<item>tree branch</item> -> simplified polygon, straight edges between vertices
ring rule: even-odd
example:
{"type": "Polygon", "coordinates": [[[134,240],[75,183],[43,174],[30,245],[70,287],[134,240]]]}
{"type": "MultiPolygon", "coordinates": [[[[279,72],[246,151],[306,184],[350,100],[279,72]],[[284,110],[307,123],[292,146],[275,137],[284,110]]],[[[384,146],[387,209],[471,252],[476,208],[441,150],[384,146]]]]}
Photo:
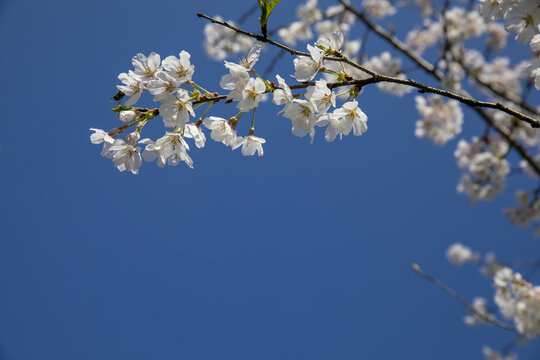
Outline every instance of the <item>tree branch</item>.
{"type": "Polygon", "coordinates": [[[369,28],[378,35],[384,39],[395,48],[404,54],[410,59],[439,80],[443,79],[443,74],[435,68],[436,67],[410,49],[409,47],[398,39],[391,33],[380,26],[372,22],[361,12],[354,8],[345,0],[338,0],[346,9],[352,13],[369,28]]]}
{"type": "Polygon", "coordinates": [[[483,321],[494,325],[506,330],[516,331],[515,327],[511,325],[501,321],[494,318],[489,317],[479,312],[472,306],[459,294],[454,290],[444,283],[433,276],[424,272],[417,264],[413,264],[411,269],[421,277],[435,284],[436,285],[448,294],[457,300],[460,304],[464,306],[466,310],[482,320],[483,321]]]}
{"type": "MultiPolygon", "coordinates": [[[[346,57],[339,54],[339,56],[324,56],[325,60],[341,62],[345,63],[366,73],[372,77],[366,80],[356,80],[358,85],[362,86],[373,83],[384,82],[396,83],[417,88],[423,92],[433,93],[457,100],[467,105],[474,107],[483,107],[496,109],[506,113],[526,122],[535,128],[540,128],[540,121],[505,106],[501,103],[494,103],[476,100],[472,98],[445,90],[440,89],[425,85],[411,79],[406,80],[383,75],[371,70],[352,61],[346,57]]],[[[298,51],[270,39],[238,28],[226,22],[214,19],[202,13],[198,13],[197,15],[218,24],[222,25],[239,33],[256,39],[261,42],[265,42],[287,51],[292,55],[308,57],[312,57],[309,53],[298,51]]]]}

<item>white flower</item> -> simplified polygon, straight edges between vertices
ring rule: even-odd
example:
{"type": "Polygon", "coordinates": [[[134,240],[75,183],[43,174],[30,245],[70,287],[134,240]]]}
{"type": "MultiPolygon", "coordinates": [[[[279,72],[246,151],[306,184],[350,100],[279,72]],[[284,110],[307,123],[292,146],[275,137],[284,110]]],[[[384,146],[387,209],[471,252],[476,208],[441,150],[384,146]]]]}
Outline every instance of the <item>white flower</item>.
{"type": "Polygon", "coordinates": [[[184,162],[191,168],[193,168],[193,162],[191,158],[187,153],[189,147],[179,132],[166,132],[165,136],[159,139],[155,142],[149,139],[144,139],[139,142],[143,144],[147,144],[142,156],[148,162],[158,159],[157,163],[159,167],[164,167],[166,164],[174,166],[178,165],[180,162],[184,162]]]}
{"type": "Polygon", "coordinates": [[[490,62],[485,64],[478,73],[478,77],[482,82],[490,84],[494,88],[505,93],[511,94],[519,96],[521,93],[521,82],[527,75],[526,68],[522,68],[519,64],[513,68],[510,67],[510,59],[506,57],[497,57],[490,62]]]}
{"type": "Polygon", "coordinates": [[[146,86],[149,92],[153,95],[158,95],[153,101],[160,101],[164,98],[169,94],[174,94],[182,83],[179,79],[170,75],[169,73],[162,71],[158,71],[155,75],[155,79],[149,81],[146,86]],[[165,96],[158,96],[164,94],[165,96]]]}
{"type": "Polygon", "coordinates": [[[328,113],[323,115],[319,117],[316,123],[317,126],[323,126],[328,125],[325,134],[325,140],[329,142],[333,142],[339,134],[341,139],[345,130],[343,126],[343,122],[337,116],[332,113],[328,113]]]}
{"type": "Polygon", "coordinates": [[[446,256],[450,262],[454,265],[459,266],[465,263],[470,262],[474,262],[478,260],[478,255],[472,252],[471,249],[465,246],[460,243],[456,243],[447,248],[446,256]]]}
{"type": "Polygon", "coordinates": [[[118,138],[114,143],[109,150],[114,153],[113,158],[113,162],[120,172],[127,170],[135,174],[137,174],[140,167],[142,163],[140,152],[140,147],[136,147],[126,143],[118,138]]]}
{"type": "Polygon", "coordinates": [[[484,19],[489,20],[495,20],[501,17],[504,12],[502,8],[502,0],[480,0],[481,3],[479,7],[479,12],[483,15],[484,19]]]}
{"type": "Polygon", "coordinates": [[[191,65],[190,60],[190,56],[189,52],[182,50],[179,55],[179,59],[174,56],[169,56],[163,60],[163,68],[167,71],[181,83],[191,80],[194,73],[194,65],[191,65]]]}
{"type": "Polygon", "coordinates": [[[294,59],[295,75],[296,79],[301,82],[310,81],[315,77],[319,70],[322,66],[323,62],[324,51],[316,47],[314,47],[308,44],[307,47],[312,57],[298,57],[294,59]]]}
{"type": "Polygon", "coordinates": [[[286,110],[283,116],[291,120],[292,124],[292,133],[297,136],[302,137],[309,133],[312,139],[313,139],[315,132],[314,126],[315,126],[317,120],[315,115],[316,109],[313,103],[309,101],[305,100],[294,99],[289,105],[286,110]]]}
{"type": "Polygon", "coordinates": [[[236,133],[225,119],[218,117],[214,116],[210,116],[203,120],[203,125],[210,130],[212,130],[210,135],[213,140],[218,142],[222,142],[224,145],[231,146],[233,145],[236,139],[236,133]]]}
{"type": "Polygon", "coordinates": [[[343,123],[343,135],[348,135],[352,128],[354,136],[359,136],[367,131],[367,117],[358,106],[357,101],[349,101],[342,105],[342,107],[334,110],[333,114],[340,118],[343,123]]]}
{"type": "Polygon", "coordinates": [[[500,51],[502,49],[506,46],[506,39],[508,34],[503,25],[499,23],[492,22],[488,24],[487,32],[488,36],[486,40],[486,44],[496,51],[500,51]]]}
{"type": "Polygon", "coordinates": [[[242,59],[240,65],[241,66],[247,71],[251,71],[253,67],[258,60],[260,55],[261,49],[261,45],[260,43],[256,43],[251,46],[251,47],[247,57],[242,59]]]}
{"type": "MultiPolygon", "coordinates": [[[[375,56],[365,63],[364,66],[380,74],[395,77],[402,79],[406,79],[405,75],[401,72],[400,67],[401,61],[400,59],[392,58],[391,54],[387,51],[386,51],[377,56],[375,56]]],[[[413,90],[413,88],[401,84],[381,82],[376,85],[380,89],[400,96],[413,90]]]]}
{"type": "Polygon", "coordinates": [[[411,30],[407,35],[406,40],[407,45],[414,49],[419,53],[425,52],[425,49],[435,44],[439,38],[442,31],[442,27],[440,22],[433,22],[429,19],[424,19],[423,29],[421,30],[416,28],[411,30]]]}
{"type": "Polygon", "coordinates": [[[155,73],[160,69],[160,64],[161,62],[160,55],[152,51],[148,58],[144,54],[139,53],[132,58],[132,63],[135,69],[134,74],[136,76],[142,81],[147,81],[153,78],[155,73]]]}
{"type": "Polygon", "coordinates": [[[193,138],[198,149],[199,148],[203,148],[205,145],[206,138],[202,130],[199,126],[197,126],[194,124],[186,124],[184,128],[184,137],[191,138],[193,138]]]}
{"type": "Polygon", "coordinates": [[[227,100],[240,101],[243,99],[243,91],[248,82],[250,78],[248,73],[243,67],[239,66],[229,67],[230,73],[221,77],[220,85],[223,89],[232,91],[227,95],[227,100]]]}
{"type": "Polygon", "coordinates": [[[278,31],[278,35],[284,43],[290,46],[295,46],[298,39],[299,40],[305,41],[312,38],[313,34],[311,30],[311,24],[301,21],[297,21],[292,23],[287,27],[281,28],[278,31]]]}
{"type": "Polygon", "coordinates": [[[519,43],[525,44],[532,40],[532,39],[538,32],[538,26],[537,24],[540,20],[540,8],[538,8],[536,3],[536,8],[523,8],[520,6],[513,6],[506,12],[504,16],[506,28],[509,32],[517,34],[516,39],[519,43]]]}
{"type": "Polygon", "coordinates": [[[308,86],[305,97],[314,104],[314,105],[318,113],[325,113],[331,106],[335,107],[336,103],[336,96],[334,92],[328,88],[326,80],[320,78],[315,84],[315,86],[308,86]]]}
{"type": "Polygon", "coordinates": [[[360,109],[356,101],[344,103],[342,107],[337,109],[332,113],[321,115],[318,119],[316,125],[319,126],[323,126],[328,125],[325,135],[325,139],[330,142],[334,141],[338,134],[342,140],[343,135],[348,135],[353,130],[354,135],[357,136],[361,135],[367,131],[367,117],[360,109]]]}
{"type": "MultiPolygon", "coordinates": [[[[204,46],[206,53],[211,57],[217,60],[223,60],[227,57],[237,53],[245,52],[249,49],[253,42],[253,41],[250,37],[237,33],[233,30],[220,25],[212,23],[205,24],[204,31],[205,39],[204,46]]],[[[215,19],[222,21],[222,17],[216,16],[215,19]]],[[[235,25],[233,21],[227,21],[231,25],[235,25]]]]}
{"type": "Polygon", "coordinates": [[[442,145],[452,139],[462,131],[463,115],[458,102],[454,100],[450,100],[446,103],[440,95],[431,95],[427,100],[421,96],[416,96],[415,99],[417,109],[422,117],[422,119],[416,122],[416,126],[415,135],[420,138],[425,136],[436,144],[442,145]]]}
{"type": "Polygon", "coordinates": [[[535,58],[533,59],[532,59],[531,63],[528,69],[530,73],[530,75],[534,82],[535,88],[540,91],[540,60],[539,58],[535,58]]]}
{"type": "Polygon", "coordinates": [[[110,136],[105,131],[100,129],[90,128],[90,130],[95,132],[90,136],[91,143],[95,144],[99,144],[103,143],[103,146],[102,150],[101,155],[107,158],[112,158],[113,153],[110,149],[116,140],[110,136]]]}
{"type": "Polygon", "coordinates": [[[130,106],[136,103],[139,99],[142,94],[144,87],[140,79],[131,71],[128,73],[123,73],[119,74],[118,79],[125,85],[117,85],[117,89],[126,95],[131,97],[125,102],[125,106],[130,106]]]}
{"type": "Polygon", "coordinates": [[[189,116],[195,116],[190,99],[189,94],[184,89],[178,89],[176,96],[171,95],[161,100],[162,104],[159,109],[160,114],[163,118],[165,127],[172,127],[183,128],[186,123],[189,122],[189,116]]]}
{"type": "Polygon", "coordinates": [[[495,286],[501,288],[507,287],[514,279],[514,273],[510,268],[506,267],[498,271],[493,278],[495,286]]]}
{"type": "Polygon", "coordinates": [[[297,14],[298,18],[305,22],[309,23],[313,23],[320,20],[322,17],[323,13],[318,7],[317,0],[307,0],[305,4],[300,5],[297,10],[297,14]]]}
{"type": "Polygon", "coordinates": [[[530,46],[532,51],[537,53],[540,52],[540,34],[536,34],[532,39],[530,43],[530,46]]]}
{"type": "Polygon", "coordinates": [[[519,227],[526,227],[531,225],[532,223],[540,221],[540,199],[531,199],[530,194],[521,190],[517,190],[515,194],[516,202],[518,206],[515,208],[505,209],[504,214],[509,217],[511,222],[519,227]]]}
{"type": "Polygon", "coordinates": [[[363,0],[362,4],[367,13],[371,16],[378,19],[388,16],[394,15],[397,11],[395,7],[389,2],[385,0],[363,0]]]}
{"type": "Polygon", "coordinates": [[[257,152],[259,156],[263,156],[263,148],[262,146],[267,140],[251,135],[244,137],[237,137],[232,148],[234,150],[241,146],[242,146],[242,154],[245,156],[253,156],[257,152]]]}
{"type": "Polygon", "coordinates": [[[257,107],[263,96],[266,90],[265,83],[261,79],[257,78],[250,78],[244,87],[242,91],[242,100],[237,104],[237,108],[242,112],[246,112],[253,108],[257,107]]]}
{"type": "Polygon", "coordinates": [[[328,34],[318,39],[319,40],[315,43],[318,45],[323,47],[329,52],[333,51],[337,52],[341,52],[341,48],[344,40],[344,36],[342,32],[338,30],[337,30],[328,35],[328,34]]]}
{"type": "Polygon", "coordinates": [[[285,106],[279,113],[285,112],[289,105],[293,100],[292,92],[290,88],[282,77],[278,75],[276,75],[280,89],[273,90],[273,102],[277,105],[281,105],[285,104],[285,106]]]}
{"type": "Polygon", "coordinates": [[[472,37],[477,37],[482,35],[487,29],[486,23],[477,10],[467,11],[463,8],[455,7],[445,12],[446,30],[446,34],[449,40],[454,43],[468,39],[472,37]]]}

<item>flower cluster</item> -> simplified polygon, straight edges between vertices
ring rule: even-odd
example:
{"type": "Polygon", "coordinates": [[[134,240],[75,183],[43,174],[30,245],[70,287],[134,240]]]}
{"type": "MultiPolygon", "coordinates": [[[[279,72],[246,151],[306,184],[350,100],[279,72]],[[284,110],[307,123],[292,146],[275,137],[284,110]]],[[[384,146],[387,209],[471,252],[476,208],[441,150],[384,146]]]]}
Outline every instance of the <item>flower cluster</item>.
{"type": "MultiPolygon", "coordinates": [[[[254,42],[250,37],[237,33],[233,30],[213,23],[205,24],[204,31],[205,38],[204,47],[207,54],[211,57],[219,60],[223,60],[233,55],[240,53],[244,53],[248,51],[254,42]]],[[[222,20],[222,17],[216,16],[216,20],[222,20]]],[[[228,21],[229,24],[234,25],[236,24],[232,21],[228,21]]]]}
{"type": "Polygon", "coordinates": [[[473,263],[478,260],[478,254],[472,252],[470,248],[465,246],[460,243],[456,243],[449,247],[446,253],[446,256],[451,263],[458,266],[462,265],[462,264],[471,262],[473,263]]]}
{"type": "Polygon", "coordinates": [[[420,138],[425,137],[431,140],[436,144],[443,145],[457,135],[461,133],[463,120],[463,114],[457,101],[453,100],[445,102],[441,96],[437,95],[431,95],[427,101],[425,97],[419,96],[415,96],[416,106],[418,111],[423,118],[417,121],[416,126],[415,135],[420,138]]]}
{"type": "Polygon", "coordinates": [[[206,113],[196,121],[190,122],[195,115],[194,103],[209,103],[208,111],[216,94],[208,92],[193,81],[194,67],[190,61],[190,54],[183,50],[178,57],[170,56],[161,61],[159,54],[151,53],[148,57],[138,53],[132,60],[134,70],[118,75],[123,84],[118,86],[120,98],[130,96],[125,103],[113,109],[121,122],[126,123],[107,132],[100,129],[92,129],[91,142],[95,144],[103,144],[102,156],[112,159],[119,171],[129,171],[137,175],[143,159],[149,162],[157,159],[157,165],[162,168],[166,165],[175,166],[183,162],[192,169],[194,160],[188,155],[190,147],[185,139],[192,139],[197,148],[204,148],[206,140],[201,124],[211,131],[211,138],[235,149],[242,147],[242,154],[246,156],[257,154],[263,156],[262,144],[266,141],[253,135],[253,126],[248,136],[237,136],[235,128],[242,114],[257,106],[266,88],[265,83],[259,79],[250,79],[248,73],[258,58],[261,45],[254,45],[243,64],[225,63],[232,73],[222,78],[223,88],[231,88],[230,99],[239,99],[238,108],[242,111],[239,115],[228,120],[215,116],[205,117],[206,113]],[[164,127],[172,129],[155,141],[148,138],[140,139],[141,130],[158,115],[162,116],[164,127]],[[160,103],[159,108],[148,109],[131,106],[138,101],[145,90],[154,96],[154,101],[160,103]],[[131,130],[124,140],[117,136],[129,129],[131,130]],[[141,148],[137,144],[146,145],[141,155],[141,148]],[[185,84],[192,89],[182,88],[185,84]]]}
{"type": "Polygon", "coordinates": [[[531,194],[522,190],[517,190],[515,196],[517,207],[514,208],[505,209],[505,215],[509,217],[510,221],[520,227],[527,227],[535,223],[535,235],[540,236],[540,200],[537,193],[531,194]]]}
{"type": "MultiPolygon", "coordinates": [[[[120,97],[129,96],[125,104],[113,109],[124,124],[108,132],[98,129],[92,129],[91,142],[104,145],[102,155],[113,159],[115,166],[121,171],[127,170],[137,174],[143,160],[150,162],[156,160],[159,167],[174,166],[182,162],[192,168],[194,163],[188,153],[190,147],[186,139],[192,139],[197,148],[204,148],[206,140],[202,125],[211,131],[210,138],[234,149],[241,148],[244,156],[263,155],[263,145],[267,140],[254,135],[255,111],[267,93],[273,92],[273,103],[284,106],[280,112],[292,122],[292,134],[302,137],[309,133],[313,142],[316,127],[326,126],[325,140],[332,141],[339,135],[340,139],[352,131],[357,137],[367,131],[367,117],[359,107],[355,99],[360,92],[356,89],[349,89],[340,95],[348,95],[348,99],[339,107],[336,103],[337,96],[324,78],[305,85],[306,93],[294,95],[284,79],[278,75],[276,83],[264,79],[253,69],[259,59],[262,47],[258,42],[250,46],[249,54],[238,63],[223,61],[228,73],[221,77],[220,86],[230,92],[225,96],[207,91],[193,81],[194,69],[188,52],[182,51],[178,57],[170,56],[161,61],[160,55],[152,52],[148,57],[138,53],[132,60],[134,70],[118,75],[123,84],[118,86],[120,97]],[[158,115],[162,116],[164,127],[171,129],[155,141],[149,138],[140,139],[141,130],[158,115]],[[234,102],[239,113],[227,119],[217,116],[206,116],[213,103],[224,97],[228,103],[234,102]],[[248,136],[237,136],[236,127],[241,117],[250,110],[254,112],[248,136]],[[153,100],[160,103],[159,108],[149,109],[131,106],[138,101],[145,90],[154,96],[153,100]],[[197,119],[195,109],[205,104],[209,105],[206,112],[197,119]],[[124,141],[117,136],[131,128],[124,141]],[[146,145],[142,153],[138,144],[146,145]]],[[[308,45],[311,56],[294,58],[295,76],[299,82],[311,81],[321,72],[325,72],[324,56],[328,54],[341,54],[343,42],[343,35],[339,30],[325,36],[321,36],[314,46],[308,45]]]]}
{"type": "Polygon", "coordinates": [[[495,290],[494,301],[502,315],[508,319],[512,319],[518,332],[528,338],[531,338],[540,335],[540,286],[535,286],[522,278],[521,274],[513,271],[511,268],[505,267],[497,272],[493,278],[495,290]]]}
{"type": "Polygon", "coordinates": [[[483,138],[473,137],[471,144],[464,140],[460,140],[454,155],[460,168],[467,169],[467,173],[463,174],[457,188],[458,192],[467,194],[473,203],[477,200],[490,200],[496,195],[502,192],[506,183],[506,178],[510,172],[510,167],[508,162],[505,158],[508,152],[508,144],[499,137],[494,136],[487,138],[483,138]]]}

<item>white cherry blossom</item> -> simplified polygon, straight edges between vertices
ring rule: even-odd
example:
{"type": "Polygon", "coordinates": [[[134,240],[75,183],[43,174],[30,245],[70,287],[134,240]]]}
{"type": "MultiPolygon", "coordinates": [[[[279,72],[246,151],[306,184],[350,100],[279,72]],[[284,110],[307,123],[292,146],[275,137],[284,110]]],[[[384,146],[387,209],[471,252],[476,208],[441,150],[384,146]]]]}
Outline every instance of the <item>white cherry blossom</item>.
{"type": "Polygon", "coordinates": [[[460,243],[454,243],[447,249],[446,256],[450,262],[454,265],[459,266],[463,265],[464,263],[475,262],[478,260],[478,254],[472,252],[470,248],[465,246],[460,243]]]}
{"type": "Polygon", "coordinates": [[[140,153],[140,147],[136,147],[132,145],[126,143],[120,139],[117,139],[110,148],[109,151],[113,152],[113,162],[117,169],[122,172],[127,170],[133,173],[133,174],[137,174],[139,169],[142,164],[142,161],[140,153]]]}
{"type": "Polygon", "coordinates": [[[132,58],[132,63],[135,69],[136,70],[132,73],[136,76],[142,81],[147,81],[153,78],[156,72],[161,68],[160,64],[161,62],[160,55],[154,52],[153,52],[147,57],[143,54],[139,53],[132,58]]]}
{"type": "Polygon", "coordinates": [[[242,100],[237,104],[237,108],[242,112],[246,112],[253,108],[257,107],[260,101],[261,101],[266,89],[265,83],[261,79],[257,78],[250,78],[247,82],[242,91],[242,100]]]}
{"type": "Polygon", "coordinates": [[[342,105],[342,107],[334,110],[333,114],[340,118],[343,123],[343,134],[347,135],[352,129],[355,136],[359,136],[367,131],[367,117],[359,107],[357,101],[349,101],[342,105]]]}
{"type": "Polygon", "coordinates": [[[119,74],[118,79],[125,85],[117,85],[117,89],[122,92],[126,95],[131,97],[125,102],[125,106],[130,106],[134,104],[138,101],[144,90],[144,86],[141,80],[131,71],[128,73],[123,73],[119,74]]]}
{"type": "Polygon", "coordinates": [[[210,135],[213,140],[218,142],[222,142],[224,145],[231,146],[235,143],[236,137],[236,132],[232,128],[228,122],[228,121],[222,118],[214,116],[210,116],[203,120],[203,125],[211,131],[210,135]]]}
{"type": "Polygon", "coordinates": [[[267,141],[265,139],[257,137],[253,135],[242,137],[237,137],[232,146],[233,151],[241,146],[242,146],[241,151],[244,156],[253,156],[256,152],[260,157],[264,154],[262,145],[267,141]]]}
{"type": "Polygon", "coordinates": [[[186,124],[184,128],[184,137],[194,139],[196,147],[198,148],[202,148],[205,146],[206,138],[201,128],[195,124],[186,124]]]}
{"type": "Polygon", "coordinates": [[[144,139],[139,142],[147,145],[142,155],[145,161],[149,161],[150,162],[156,159],[159,167],[164,167],[166,163],[171,166],[175,166],[184,161],[190,168],[193,168],[193,162],[191,158],[187,153],[189,147],[179,132],[166,132],[166,134],[155,142],[149,139],[144,139]]]}
{"type": "Polygon", "coordinates": [[[374,18],[379,19],[388,16],[394,15],[398,11],[389,1],[385,0],[362,0],[362,4],[367,13],[374,18]]]}
{"type": "Polygon", "coordinates": [[[445,102],[441,96],[437,95],[432,95],[427,99],[421,96],[415,96],[416,106],[418,111],[423,119],[416,121],[416,126],[415,135],[420,138],[425,137],[437,144],[442,145],[446,143],[457,135],[461,133],[463,120],[463,114],[458,102],[454,100],[445,102]]]}
{"type": "Polygon", "coordinates": [[[318,113],[325,113],[331,106],[336,107],[336,96],[334,92],[328,88],[326,80],[320,78],[315,84],[315,86],[308,86],[305,97],[312,102],[315,108],[318,113]]]}
{"type": "Polygon", "coordinates": [[[506,12],[504,16],[506,28],[509,32],[517,34],[515,39],[522,44],[527,44],[539,32],[538,23],[540,20],[540,9],[536,3],[536,8],[531,8],[520,6],[524,1],[512,7],[506,12]]]}
{"type": "Polygon", "coordinates": [[[324,48],[329,51],[341,52],[341,48],[344,40],[344,34],[338,30],[319,38],[315,44],[324,48]]]}
{"type": "Polygon", "coordinates": [[[90,128],[90,130],[95,132],[90,136],[91,143],[96,144],[103,144],[102,153],[101,151],[101,156],[108,158],[112,158],[113,153],[110,149],[116,140],[110,136],[105,131],[100,129],[90,128]]]}
{"type": "Polygon", "coordinates": [[[284,116],[292,121],[292,133],[297,136],[302,137],[309,133],[312,139],[313,139],[315,132],[314,127],[317,119],[315,114],[316,110],[315,105],[310,101],[298,99],[294,99],[286,109],[284,116]]]}
{"type": "Polygon", "coordinates": [[[324,51],[316,47],[312,46],[308,44],[307,47],[311,57],[298,57],[294,59],[295,75],[296,79],[301,82],[310,81],[314,78],[322,66],[323,62],[324,51]]]}
{"type": "Polygon", "coordinates": [[[291,104],[293,100],[293,96],[292,92],[290,88],[282,77],[278,75],[276,75],[280,88],[273,91],[273,100],[274,104],[279,105],[286,105],[279,113],[285,112],[290,104],[291,104]]]}
{"type": "Polygon", "coordinates": [[[164,69],[169,72],[169,74],[178,80],[180,84],[190,80],[193,76],[195,67],[190,62],[190,58],[191,56],[189,52],[182,50],[179,55],[179,59],[174,56],[169,56],[163,60],[162,64],[164,69]]]}
{"type": "Polygon", "coordinates": [[[162,99],[161,98],[162,104],[159,109],[160,114],[162,115],[165,127],[172,127],[183,128],[185,123],[189,122],[189,116],[195,116],[190,99],[189,95],[186,90],[178,89],[176,96],[172,95],[162,99]]]}

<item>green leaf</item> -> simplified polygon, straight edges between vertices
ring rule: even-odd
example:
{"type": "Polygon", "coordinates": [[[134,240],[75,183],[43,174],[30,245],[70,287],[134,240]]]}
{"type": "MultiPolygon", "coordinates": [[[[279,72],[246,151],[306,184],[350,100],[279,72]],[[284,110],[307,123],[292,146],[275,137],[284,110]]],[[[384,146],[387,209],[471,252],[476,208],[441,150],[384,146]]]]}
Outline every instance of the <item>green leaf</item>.
{"type": "Polygon", "coordinates": [[[271,12],[272,12],[274,8],[281,0],[273,0],[267,5],[267,9],[268,15],[269,16],[271,12]]]}
{"type": "Polygon", "coordinates": [[[269,0],[258,0],[260,8],[261,8],[261,15],[260,20],[261,26],[263,26],[267,25],[269,17],[271,13],[275,7],[281,0],[273,0],[269,2],[269,0]]]}

